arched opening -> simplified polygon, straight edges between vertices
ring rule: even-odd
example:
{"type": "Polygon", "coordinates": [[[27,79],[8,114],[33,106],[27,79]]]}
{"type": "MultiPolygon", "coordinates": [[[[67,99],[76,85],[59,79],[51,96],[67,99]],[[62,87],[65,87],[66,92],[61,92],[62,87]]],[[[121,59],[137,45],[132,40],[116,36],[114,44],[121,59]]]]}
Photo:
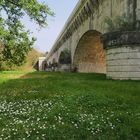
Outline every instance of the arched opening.
{"type": "Polygon", "coordinates": [[[103,45],[101,41],[101,33],[94,30],[89,30],[91,31],[86,32],[81,38],[79,42],[75,51],[73,62],[74,69],[75,68],[76,68],[78,72],[84,72],[88,73],[92,72],[99,73],[105,73],[106,71],[106,65],[105,54],[105,50],[103,49],[103,45]]]}
{"type": "Polygon", "coordinates": [[[47,68],[48,67],[47,62],[45,59],[42,63],[42,69],[44,72],[47,68]]]}
{"type": "Polygon", "coordinates": [[[64,49],[61,53],[59,57],[59,64],[71,64],[71,53],[69,49],[64,49]]]}
{"type": "Polygon", "coordinates": [[[62,71],[70,71],[71,69],[71,51],[68,49],[64,49],[61,53],[59,57],[59,69],[62,71]]]}

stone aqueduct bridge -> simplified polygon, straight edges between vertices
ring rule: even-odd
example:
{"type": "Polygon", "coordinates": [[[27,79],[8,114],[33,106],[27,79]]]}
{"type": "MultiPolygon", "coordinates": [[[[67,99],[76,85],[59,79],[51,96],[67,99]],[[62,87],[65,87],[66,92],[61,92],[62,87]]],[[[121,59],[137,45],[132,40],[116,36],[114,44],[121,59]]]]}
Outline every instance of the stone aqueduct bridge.
{"type": "MultiPolygon", "coordinates": [[[[72,65],[73,67],[77,67],[79,72],[90,72],[105,73],[106,71],[106,62],[105,51],[103,48],[102,40],[101,39],[101,35],[107,32],[106,24],[105,23],[105,19],[106,17],[115,18],[115,17],[129,14],[133,13],[133,0],[80,0],[76,6],[74,10],[68,19],[62,31],[58,37],[46,59],[48,63],[58,62],[62,51],[66,48],[70,50],[71,52],[72,65]]],[[[140,0],[137,0],[137,10],[136,8],[137,15],[139,15],[140,4],[140,0]]],[[[136,17],[139,18],[138,16],[136,17]]]]}

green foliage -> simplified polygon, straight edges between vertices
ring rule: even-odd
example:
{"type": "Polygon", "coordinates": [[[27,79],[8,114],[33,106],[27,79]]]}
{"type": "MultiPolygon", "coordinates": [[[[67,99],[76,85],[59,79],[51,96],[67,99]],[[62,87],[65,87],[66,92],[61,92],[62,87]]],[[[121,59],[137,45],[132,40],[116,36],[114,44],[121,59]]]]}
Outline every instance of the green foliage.
{"type": "Polygon", "coordinates": [[[71,54],[70,50],[66,49],[62,51],[59,58],[59,63],[62,64],[71,64],[71,54]]]}
{"type": "Polygon", "coordinates": [[[22,18],[26,15],[28,15],[31,20],[36,22],[40,27],[43,27],[47,25],[47,16],[50,15],[51,15],[52,17],[53,13],[49,8],[48,6],[43,3],[40,3],[36,0],[1,0],[0,3],[0,42],[2,42],[4,48],[2,52],[2,56],[0,59],[0,61],[7,61],[13,63],[13,64],[18,66],[22,65],[25,61],[26,56],[30,49],[30,48],[34,43],[36,39],[33,37],[34,38],[29,37],[31,33],[30,32],[30,31],[25,30],[24,26],[21,21],[22,18]]]}
{"type": "Polygon", "coordinates": [[[25,64],[21,65],[20,67],[16,67],[15,71],[16,70],[27,71],[32,71],[36,69],[33,68],[35,64],[39,57],[43,57],[44,55],[44,54],[37,51],[36,49],[32,48],[31,49],[28,54],[26,58],[26,60],[25,64]]]}
{"type": "MultiPolygon", "coordinates": [[[[41,57],[39,56],[44,56],[44,54],[39,52],[33,48],[31,48],[29,52],[28,51],[27,56],[24,61],[26,62],[22,64],[23,65],[18,66],[13,63],[7,59],[5,60],[1,59],[0,63],[0,71],[7,70],[7,71],[14,70],[29,71],[35,70],[34,69],[33,67],[37,60],[37,58],[41,57]]],[[[0,56],[2,59],[1,55],[4,55],[1,53],[0,54],[0,56]]],[[[2,51],[2,49],[0,49],[0,52],[2,51]]]]}
{"type": "Polygon", "coordinates": [[[140,136],[140,92],[140,81],[119,81],[107,80],[104,74],[93,74],[71,73],[56,73],[36,72],[32,73],[14,72],[0,72],[0,138],[3,139],[13,140],[18,139],[40,140],[44,139],[49,140],[139,140],[140,136]]]}
{"type": "Polygon", "coordinates": [[[7,71],[14,70],[15,70],[16,67],[17,66],[12,63],[8,61],[0,61],[0,71],[7,70],[7,71]]]}
{"type": "MultiPolygon", "coordinates": [[[[133,24],[134,26],[133,20],[131,19],[133,19],[131,15],[129,16],[124,15],[122,16],[118,16],[114,18],[106,17],[105,19],[105,23],[107,27],[107,30],[110,31],[133,31],[134,29],[133,24]]],[[[137,30],[140,30],[140,28],[138,25],[137,30]]]]}

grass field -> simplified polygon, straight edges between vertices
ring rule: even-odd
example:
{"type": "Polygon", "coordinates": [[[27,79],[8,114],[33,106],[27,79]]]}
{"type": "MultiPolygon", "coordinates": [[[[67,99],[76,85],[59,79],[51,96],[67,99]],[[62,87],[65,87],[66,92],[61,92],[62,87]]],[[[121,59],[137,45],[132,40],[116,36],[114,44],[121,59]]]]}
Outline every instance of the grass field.
{"type": "Polygon", "coordinates": [[[57,73],[35,72],[31,73],[19,72],[0,72],[0,140],[44,140],[140,140],[140,81],[120,81],[106,80],[105,75],[97,74],[89,74],[67,73],[57,73]]]}

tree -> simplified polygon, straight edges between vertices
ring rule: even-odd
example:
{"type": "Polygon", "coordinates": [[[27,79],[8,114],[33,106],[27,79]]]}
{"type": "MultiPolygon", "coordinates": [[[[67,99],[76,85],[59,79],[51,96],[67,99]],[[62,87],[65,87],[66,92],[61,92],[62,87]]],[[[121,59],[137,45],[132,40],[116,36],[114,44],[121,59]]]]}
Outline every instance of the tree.
{"type": "Polygon", "coordinates": [[[31,20],[35,22],[41,27],[45,27],[47,24],[47,16],[53,16],[54,14],[50,9],[45,3],[40,3],[36,0],[0,0],[0,42],[1,42],[3,46],[3,50],[1,53],[0,61],[7,61],[19,66],[23,64],[25,60],[26,56],[36,39],[34,37],[32,38],[29,37],[30,33],[30,31],[29,30],[25,30],[25,28],[21,21],[22,18],[26,15],[28,15],[31,20]]]}

